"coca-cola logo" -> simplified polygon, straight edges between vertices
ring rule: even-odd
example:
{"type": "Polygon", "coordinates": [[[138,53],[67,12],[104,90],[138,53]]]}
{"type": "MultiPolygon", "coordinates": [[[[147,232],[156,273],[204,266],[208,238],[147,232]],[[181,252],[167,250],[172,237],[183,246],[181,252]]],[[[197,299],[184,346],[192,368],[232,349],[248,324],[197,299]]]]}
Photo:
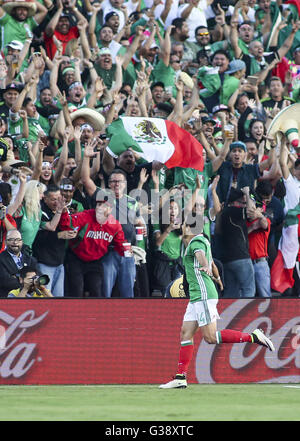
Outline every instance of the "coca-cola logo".
{"type": "Polygon", "coordinates": [[[278,299],[277,304],[269,299],[257,303],[257,299],[249,300],[242,299],[233,302],[222,313],[218,325],[219,330],[227,328],[250,333],[257,328],[263,328],[267,336],[271,338],[275,347],[275,351],[271,352],[262,346],[247,344],[233,344],[209,345],[202,339],[199,345],[195,361],[196,377],[199,383],[236,382],[240,383],[245,382],[299,382],[300,376],[300,309],[295,311],[293,317],[290,312],[288,317],[285,313],[285,309],[280,307],[286,305],[278,299]]]}
{"type": "Polygon", "coordinates": [[[36,343],[18,342],[25,332],[35,327],[42,322],[47,315],[49,311],[47,311],[38,317],[35,317],[35,310],[28,310],[24,312],[17,317],[15,317],[1,310],[0,311],[0,322],[5,324],[0,326],[0,377],[7,378],[11,376],[15,378],[19,378],[26,374],[32,367],[36,361],[36,359],[33,355],[36,348],[36,343]]]}

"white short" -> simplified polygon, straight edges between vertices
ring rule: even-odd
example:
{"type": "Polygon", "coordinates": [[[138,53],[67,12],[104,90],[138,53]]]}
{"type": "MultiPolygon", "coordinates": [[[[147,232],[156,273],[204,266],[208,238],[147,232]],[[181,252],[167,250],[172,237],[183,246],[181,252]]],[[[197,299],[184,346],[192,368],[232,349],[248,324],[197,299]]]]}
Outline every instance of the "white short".
{"type": "Polygon", "coordinates": [[[218,313],[217,308],[218,299],[206,299],[208,300],[203,300],[193,303],[188,303],[184,317],[182,321],[197,321],[200,328],[201,327],[207,325],[214,322],[220,318],[218,313]]]}

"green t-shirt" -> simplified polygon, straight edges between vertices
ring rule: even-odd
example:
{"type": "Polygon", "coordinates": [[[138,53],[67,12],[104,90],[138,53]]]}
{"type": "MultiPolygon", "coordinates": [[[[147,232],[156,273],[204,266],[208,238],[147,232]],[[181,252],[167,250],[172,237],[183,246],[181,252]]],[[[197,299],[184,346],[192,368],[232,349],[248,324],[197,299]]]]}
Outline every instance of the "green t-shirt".
{"type": "Polygon", "coordinates": [[[170,64],[167,67],[163,61],[164,60],[159,60],[157,64],[155,66],[153,70],[153,76],[154,82],[156,82],[160,81],[164,83],[165,88],[168,87],[172,87],[172,92],[174,98],[177,94],[177,90],[175,86],[176,77],[176,73],[175,71],[170,64]]]}
{"type": "Polygon", "coordinates": [[[104,69],[101,68],[99,64],[94,64],[95,69],[100,78],[102,78],[103,81],[105,85],[110,90],[114,81],[116,69],[116,65],[114,64],[112,64],[112,68],[108,70],[104,69]]]}
{"type": "Polygon", "coordinates": [[[212,163],[209,162],[205,164],[202,172],[191,168],[184,168],[176,167],[174,170],[174,186],[179,184],[184,183],[188,189],[195,190],[196,186],[196,178],[198,174],[201,179],[201,188],[200,192],[202,196],[206,199],[208,189],[209,179],[214,175],[212,163]]]}
{"type": "Polygon", "coordinates": [[[39,230],[41,222],[41,217],[42,213],[40,209],[40,212],[38,221],[35,217],[28,219],[25,207],[23,206],[22,206],[20,214],[22,218],[20,229],[20,230],[24,244],[31,248],[32,245],[39,230]]]}
{"type": "MultiPolygon", "coordinates": [[[[170,259],[174,259],[174,260],[180,257],[181,255],[182,241],[180,236],[173,231],[168,234],[168,235],[164,241],[158,249],[168,256],[170,259]]],[[[153,225],[154,233],[154,235],[157,231],[161,232],[160,228],[158,224],[153,225]]]]}
{"type": "Polygon", "coordinates": [[[37,24],[33,17],[29,17],[24,21],[20,22],[16,20],[11,16],[6,13],[0,18],[0,27],[2,28],[1,37],[1,49],[3,50],[6,45],[12,41],[15,40],[19,41],[23,43],[25,42],[26,38],[28,38],[24,25],[26,23],[29,27],[31,31],[37,26],[37,24]]]}
{"type": "Polygon", "coordinates": [[[218,294],[212,279],[204,272],[200,270],[200,264],[195,255],[196,251],[203,251],[208,262],[210,270],[212,266],[212,257],[210,243],[201,233],[192,239],[186,249],[183,260],[187,281],[189,285],[190,302],[193,303],[199,301],[204,301],[208,299],[218,299],[218,294]]]}
{"type": "Polygon", "coordinates": [[[230,98],[233,94],[238,88],[240,83],[240,80],[234,76],[225,74],[223,84],[221,88],[220,98],[220,102],[225,105],[227,105],[230,98]]]}
{"type": "Polygon", "coordinates": [[[28,140],[33,141],[35,142],[38,138],[38,134],[40,131],[44,131],[43,128],[40,123],[40,119],[28,117],[28,119],[29,135],[28,140]]]}
{"type": "MultiPolygon", "coordinates": [[[[47,136],[49,133],[50,126],[47,119],[39,115],[38,114],[38,118],[34,118],[28,117],[28,121],[29,135],[28,140],[32,141],[36,141],[38,138],[38,132],[43,131],[47,136]]],[[[13,121],[10,117],[7,119],[8,123],[8,135],[14,136],[21,135],[23,131],[23,120],[19,117],[18,121],[13,121]]]]}
{"type": "Polygon", "coordinates": [[[19,119],[15,121],[8,117],[7,120],[7,133],[12,136],[14,136],[21,135],[23,130],[23,121],[21,117],[17,118],[19,119]]]}

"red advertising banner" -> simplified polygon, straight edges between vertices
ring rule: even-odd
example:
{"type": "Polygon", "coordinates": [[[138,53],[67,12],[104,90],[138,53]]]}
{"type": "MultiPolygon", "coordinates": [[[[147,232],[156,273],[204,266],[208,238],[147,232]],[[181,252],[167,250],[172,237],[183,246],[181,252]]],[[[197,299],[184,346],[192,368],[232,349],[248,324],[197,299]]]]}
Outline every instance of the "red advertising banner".
{"type": "MultiPolygon", "coordinates": [[[[176,372],[178,354],[180,346],[179,337],[182,319],[187,303],[187,299],[0,299],[0,384],[153,384],[165,382],[176,372]]],[[[218,306],[220,317],[218,329],[228,328],[249,332],[260,327],[271,337],[276,349],[273,353],[260,346],[249,344],[230,344],[210,345],[203,341],[200,332],[195,340],[194,358],[189,371],[189,383],[196,383],[300,382],[300,299],[220,299],[218,306]]]]}

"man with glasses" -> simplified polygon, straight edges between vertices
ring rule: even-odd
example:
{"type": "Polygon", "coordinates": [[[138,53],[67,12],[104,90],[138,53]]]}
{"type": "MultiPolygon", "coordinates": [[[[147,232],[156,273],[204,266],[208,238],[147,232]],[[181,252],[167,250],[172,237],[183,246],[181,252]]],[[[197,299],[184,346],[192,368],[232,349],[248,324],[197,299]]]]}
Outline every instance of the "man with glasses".
{"type": "MultiPolygon", "coordinates": [[[[139,213],[137,200],[127,195],[127,184],[126,173],[120,169],[116,169],[111,172],[108,181],[108,186],[113,196],[113,206],[112,215],[121,223],[126,241],[132,245],[136,245],[136,235],[135,230],[136,226],[144,226],[144,222],[139,213]]],[[[120,297],[134,297],[134,285],[136,274],[136,270],[134,257],[121,257],[115,250],[111,249],[101,260],[104,275],[102,287],[102,294],[106,297],[111,297],[114,286],[116,281],[120,297]]],[[[93,150],[91,146],[87,146],[84,151],[84,156],[82,164],[81,177],[84,187],[89,196],[91,196],[93,200],[97,199],[97,194],[99,190],[90,176],[89,160],[94,154],[93,150]]]]}
{"type": "Polygon", "coordinates": [[[209,58],[214,52],[220,49],[227,50],[228,48],[228,44],[227,40],[219,41],[211,43],[211,34],[207,27],[200,24],[195,30],[195,41],[189,41],[185,42],[185,46],[187,46],[193,53],[193,58],[195,59],[197,58],[197,54],[200,50],[205,52],[209,58]]]}
{"type": "Polygon", "coordinates": [[[0,287],[0,297],[7,297],[10,291],[21,287],[19,276],[20,270],[25,266],[29,266],[34,267],[37,271],[37,262],[35,258],[24,253],[23,250],[23,242],[21,234],[17,229],[13,229],[7,232],[6,241],[6,249],[0,253],[0,278],[1,282],[0,287]]]}
{"type": "Polygon", "coordinates": [[[122,227],[112,214],[113,204],[113,194],[100,188],[96,195],[95,205],[95,209],[85,210],[80,213],[76,213],[70,216],[65,206],[60,223],[60,229],[67,231],[71,229],[77,232],[76,238],[70,239],[66,265],[66,272],[68,275],[68,295],[71,297],[82,297],[85,291],[88,291],[90,297],[100,297],[106,294],[101,288],[106,278],[110,278],[110,269],[103,274],[102,261],[106,253],[111,249],[122,259],[124,255],[124,248],[123,244],[126,242],[122,227]]]}

